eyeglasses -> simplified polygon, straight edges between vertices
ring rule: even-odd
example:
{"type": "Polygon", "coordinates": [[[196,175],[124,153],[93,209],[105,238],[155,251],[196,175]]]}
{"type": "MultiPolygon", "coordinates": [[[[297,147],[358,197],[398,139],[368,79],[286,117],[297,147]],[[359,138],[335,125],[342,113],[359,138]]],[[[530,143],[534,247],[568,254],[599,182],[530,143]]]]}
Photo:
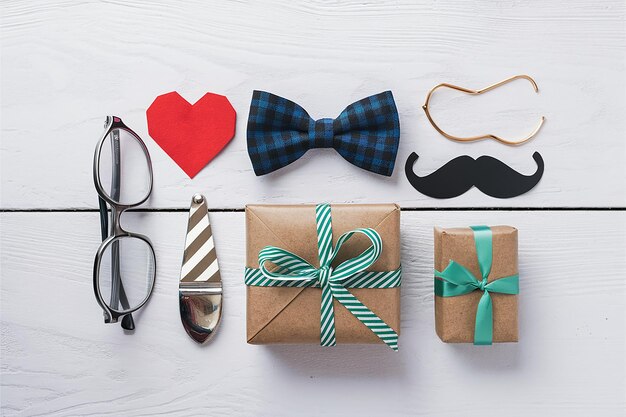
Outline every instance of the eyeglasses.
{"type": "Polygon", "coordinates": [[[156,261],[154,249],[149,239],[142,235],[123,230],[120,221],[121,214],[127,209],[138,206],[147,200],[152,190],[153,176],[151,161],[147,148],[138,135],[125,125],[119,117],[107,116],[105,123],[105,130],[96,147],[93,165],[93,175],[96,190],[99,196],[100,219],[102,242],[96,254],[93,272],[93,282],[96,299],[103,310],[105,323],[115,323],[122,317],[122,329],[131,330],[135,328],[132,313],[142,307],[148,300],[153,290],[156,273],[156,261]],[[109,213],[107,205],[110,206],[110,229],[109,226],[109,213]]]}

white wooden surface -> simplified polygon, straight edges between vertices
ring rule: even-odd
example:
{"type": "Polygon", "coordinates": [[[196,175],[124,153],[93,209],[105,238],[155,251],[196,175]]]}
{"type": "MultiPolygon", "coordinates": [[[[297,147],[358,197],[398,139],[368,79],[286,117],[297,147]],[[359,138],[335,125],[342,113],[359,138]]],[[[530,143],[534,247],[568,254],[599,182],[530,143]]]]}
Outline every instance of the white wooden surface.
{"type": "Polygon", "coordinates": [[[347,1],[181,2],[167,1],[81,2],[45,1],[5,1],[0,4],[0,212],[0,402],[2,415],[88,415],[343,416],[347,415],[428,416],[623,416],[626,405],[626,143],[626,7],[623,1],[347,1]],[[211,213],[226,293],[225,318],[219,333],[209,346],[196,347],[180,325],[176,293],[187,214],[179,212],[128,213],[123,221],[129,229],[146,233],[154,240],[159,264],[156,289],[150,303],[136,317],[136,334],[126,336],[118,326],[106,326],[93,296],[90,270],[99,239],[98,214],[73,209],[94,209],[97,201],[91,178],[92,153],[106,114],[116,114],[146,139],[155,167],[155,190],[146,208],[185,208],[196,190],[205,193],[213,209],[240,208],[251,202],[397,202],[404,207],[617,207],[619,211],[403,211],[402,229],[404,274],[401,349],[398,355],[378,346],[339,346],[330,350],[314,346],[253,346],[245,344],[244,221],[243,213],[211,213]],[[434,332],[432,294],[432,227],[478,224],[512,224],[520,229],[520,343],[480,348],[440,343],[434,332]],[[402,138],[394,175],[385,179],[351,166],[331,150],[315,150],[291,166],[267,177],[255,178],[245,148],[246,121],[252,89],[264,89],[297,101],[315,117],[333,117],[355,99],[391,88],[401,114],[402,138]],[[174,89],[193,103],[208,90],[227,95],[239,114],[236,137],[219,156],[192,181],[148,138],[144,111],[157,95],[174,89]],[[494,155],[526,174],[534,170],[531,154],[540,150],[547,165],[542,182],[528,194],[509,200],[493,199],[473,190],[456,199],[437,201],[418,194],[407,182],[402,171],[407,155],[414,150],[421,156],[417,173],[426,174],[459,154],[494,155]],[[459,133],[479,133],[484,129],[514,137],[530,131],[541,114],[548,118],[545,127],[533,142],[516,149],[489,142],[463,146],[438,136],[420,109],[428,88],[445,81],[478,88],[517,73],[531,74],[540,85],[538,96],[523,81],[475,99],[442,92],[432,105],[443,125],[459,133]],[[63,212],[41,213],[31,209],[59,209],[63,212]]]}
{"type": "Polygon", "coordinates": [[[199,347],[185,334],[179,319],[177,289],[186,220],[186,213],[154,213],[128,214],[127,227],[150,234],[157,250],[159,276],[152,299],[137,317],[135,335],[125,335],[119,326],[103,325],[101,311],[94,301],[90,277],[93,254],[99,244],[97,213],[5,213],[1,215],[3,264],[2,310],[2,410],[8,415],[148,415],[299,416],[387,415],[576,416],[619,416],[625,408],[624,358],[626,233],[616,225],[626,224],[626,213],[570,213],[538,212],[525,217],[516,212],[406,212],[402,214],[402,257],[405,270],[402,299],[402,334],[399,354],[380,346],[339,346],[330,350],[315,346],[254,346],[245,344],[245,288],[242,282],[245,238],[243,216],[239,213],[212,213],[212,220],[225,290],[225,315],[219,333],[210,345],[199,347]],[[494,224],[514,224],[520,229],[520,343],[483,347],[444,344],[435,336],[432,293],[432,225],[452,226],[488,222],[494,224]]]}
{"type": "Polygon", "coordinates": [[[626,184],[624,136],[626,106],[624,0],[517,1],[503,2],[376,1],[150,2],[76,2],[58,1],[2,2],[2,206],[6,208],[96,208],[91,176],[91,157],[106,114],[116,114],[147,140],[145,111],[157,95],[175,90],[193,103],[208,90],[228,96],[238,113],[236,137],[218,157],[192,181],[151,140],[147,141],[156,167],[154,192],[150,207],[183,207],[198,187],[206,193],[212,207],[240,207],[249,202],[311,202],[324,198],[330,201],[395,201],[404,206],[626,206],[626,184]],[[274,175],[256,179],[246,151],[245,129],[252,89],[264,89],[297,101],[315,117],[334,117],[352,101],[391,88],[401,114],[402,138],[394,175],[387,179],[352,166],[331,150],[316,150],[274,175]],[[460,154],[497,156],[524,174],[534,172],[533,151],[541,151],[547,167],[541,183],[527,195],[506,201],[487,197],[475,189],[453,200],[435,201],[414,191],[403,174],[404,163],[412,150],[421,154],[418,171],[425,175],[460,154]],[[524,136],[544,114],[547,120],[544,130],[530,143],[517,149],[494,143],[462,145],[442,138],[429,124],[421,108],[427,91],[444,80],[477,89],[521,72],[534,76],[541,90],[538,96],[523,80],[477,99],[444,92],[432,104],[443,126],[459,134],[489,131],[512,137],[524,136]]]}

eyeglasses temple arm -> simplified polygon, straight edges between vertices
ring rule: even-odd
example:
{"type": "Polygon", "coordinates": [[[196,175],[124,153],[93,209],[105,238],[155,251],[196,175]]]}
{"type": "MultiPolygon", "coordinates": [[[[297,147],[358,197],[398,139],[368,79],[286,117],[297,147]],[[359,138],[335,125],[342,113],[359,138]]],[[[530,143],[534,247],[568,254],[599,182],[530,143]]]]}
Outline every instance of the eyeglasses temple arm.
{"type": "Polygon", "coordinates": [[[99,202],[100,220],[102,241],[106,240],[106,239],[108,235],[108,216],[106,202],[100,197],[98,198],[99,202]]]}
{"type": "MultiPolygon", "coordinates": [[[[118,129],[112,132],[113,159],[112,186],[111,194],[114,199],[119,200],[121,192],[120,188],[121,182],[121,149],[118,129]]],[[[114,283],[118,283],[119,290],[114,292],[121,300],[122,307],[126,309],[130,308],[130,304],[128,301],[121,278],[119,268],[119,247],[117,243],[114,243],[115,246],[114,251],[117,258],[116,268],[114,270],[114,283]]],[[[134,330],[135,326],[132,314],[127,314],[122,319],[121,325],[124,330],[134,330]]]]}
{"type": "MultiPolygon", "coordinates": [[[[119,201],[120,195],[120,184],[121,168],[120,164],[121,156],[119,130],[117,129],[113,129],[110,134],[111,136],[112,172],[111,191],[110,195],[114,201],[119,201]]],[[[121,280],[119,266],[119,243],[115,240],[111,245],[111,255],[112,277],[110,300],[110,306],[114,309],[118,310],[120,291],[120,285],[121,280]]],[[[112,212],[116,209],[112,206],[112,212]]],[[[115,219],[115,212],[112,217],[115,219]]]]}

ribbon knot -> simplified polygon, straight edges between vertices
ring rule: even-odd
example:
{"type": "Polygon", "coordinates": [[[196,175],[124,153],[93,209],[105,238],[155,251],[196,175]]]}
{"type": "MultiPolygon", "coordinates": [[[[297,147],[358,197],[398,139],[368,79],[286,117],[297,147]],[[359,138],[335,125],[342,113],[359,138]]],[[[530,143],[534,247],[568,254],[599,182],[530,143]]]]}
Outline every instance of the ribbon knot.
{"type": "Polygon", "coordinates": [[[493,251],[492,246],[492,230],[487,226],[470,226],[473,231],[479,268],[481,273],[481,279],[476,278],[468,269],[452,260],[442,272],[435,270],[435,294],[444,297],[460,296],[477,290],[484,291],[478,304],[476,314],[474,340],[474,345],[491,345],[493,341],[493,309],[490,293],[519,294],[519,279],[518,274],[495,279],[488,283],[487,279],[491,271],[493,251]]]}
{"type": "Polygon", "coordinates": [[[382,251],[382,238],[373,228],[359,228],[342,234],[333,249],[331,209],[329,204],[316,205],[316,215],[319,262],[320,267],[316,268],[304,259],[286,250],[272,246],[265,247],[259,253],[259,269],[246,269],[246,284],[262,286],[321,287],[320,330],[320,345],[325,346],[336,346],[334,299],[341,304],[391,348],[398,351],[398,334],[356,298],[347,288],[391,288],[400,286],[401,270],[379,272],[366,271],[379,257],[382,251]],[[346,260],[333,269],[331,265],[343,245],[355,234],[363,234],[372,244],[356,257],[346,260]],[[267,262],[274,264],[278,268],[269,270],[267,262]]]}
{"type": "Polygon", "coordinates": [[[333,148],[334,130],[334,119],[327,118],[316,120],[310,120],[309,125],[309,140],[311,148],[333,148]]]}
{"type": "Polygon", "coordinates": [[[318,269],[319,274],[318,278],[320,286],[322,288],[328,285],[330,281],[330,277],[332,274],[332,269],[330,266],[326,265],[318,269]]]}

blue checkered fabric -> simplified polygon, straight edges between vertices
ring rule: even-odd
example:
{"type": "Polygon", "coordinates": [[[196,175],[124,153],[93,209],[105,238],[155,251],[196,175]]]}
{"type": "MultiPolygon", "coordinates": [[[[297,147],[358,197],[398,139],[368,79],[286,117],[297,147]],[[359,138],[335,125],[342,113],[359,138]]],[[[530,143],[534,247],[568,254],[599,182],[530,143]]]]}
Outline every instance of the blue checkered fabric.
{"type": "Polygon", "coordinates": [[[361,168],[383,175],[390,176],[393,171],[399,143],[400,130],[398,113],[391,91],[380,93],[360,100],[350,105],[335,119],[327,119],[313,120],[303,108],[294,102],[267,92],[254,90],[248,119],[247,134],[248,150],[256,176],[267,174],[294,162],[311,148],[334,148],[344,159],[361,168]]]}

